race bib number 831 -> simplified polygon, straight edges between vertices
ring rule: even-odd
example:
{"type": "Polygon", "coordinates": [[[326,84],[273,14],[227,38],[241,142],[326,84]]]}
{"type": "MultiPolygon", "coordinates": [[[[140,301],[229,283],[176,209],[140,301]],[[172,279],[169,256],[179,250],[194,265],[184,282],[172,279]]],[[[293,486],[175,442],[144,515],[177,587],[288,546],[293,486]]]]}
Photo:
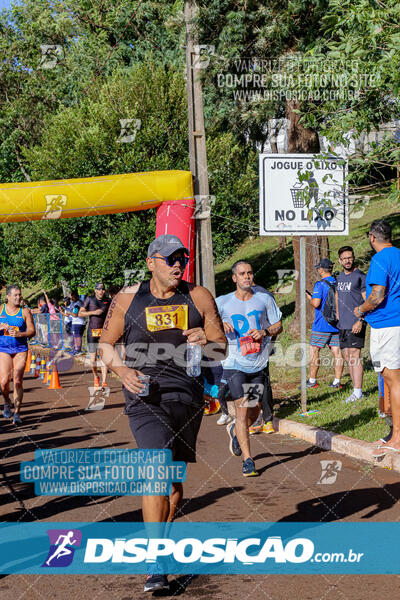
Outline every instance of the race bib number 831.
{"type": "Polygon", "coordinates": [[[145,312],[147,329],[151,332],[169,329],[179,329],[184,330],[188,329],[188,305],[166,305],[164,306],[160,306],[146,307],[145,312]]]}

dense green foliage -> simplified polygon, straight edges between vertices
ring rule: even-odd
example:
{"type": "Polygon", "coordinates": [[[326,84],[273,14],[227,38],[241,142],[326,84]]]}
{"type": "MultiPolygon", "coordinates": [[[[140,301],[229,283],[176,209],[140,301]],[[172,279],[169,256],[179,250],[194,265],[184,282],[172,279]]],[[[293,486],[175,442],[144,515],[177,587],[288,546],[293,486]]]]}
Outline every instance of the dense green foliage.
{"type": "MultiPolygon", "coordinates": [[[[189,169],[186,108],[183,0],[22,0],[9,11],[0,13],[0,181],[44,180],[164,169],[189,169]],[[120,119],[138,119],[142,123],[133,142],[120,144],[120,119]],[[57,46],[54,64],[41,54],[44,45],[57,46]]],[[[398,116],[400,4],[395,0],[198,0],[199,12],[196,25],[210,62],[201,72],[203,77],[210,185],[214,247],[217,262],[224,260],[241,241],[258,230],[258,200],[257,153],[268,135],[268,119],[285,116],[289,87],[306,94],[297,107],[306,125],[326,135],[331,141],[343,141],[348,131],[364,132],[398,116]],[[342,75],[339,98],[327,99],[318,95],[324,87],[319,76],[330,70],[342,75]],[[235,98],[234,91],[276,89],[280,97],[235,98]],[[264,75],[263,85],[230,84],[229,76],[264,75]],[[374,74],[365,84],[354,83],[353,75],[374,74]],[[269,59],[282,59],[278,66],[268,67],[269,59]],[[305,76],[317,72],[318,77],[307,80],[305,76]]],[[[145,249],[155,230],[155,210],[131,214],[84,218],[77,220],[1,225],[0,238],[3,260],[0,277],[30,283],[39,280],[50,286],[65,278],[74,285],[83,279],[92,282],[103,276],[106,282],[123,285],[125,269],[140,269],[144,266],[145,249]]],[[[352,158],[352,166],[359,168],[358,184],[367,172],[382,178],[393,175],[391,169],[400,162],[399,142],[389,136],[386,142],[372,148],[367,156],[352,158]]]]}

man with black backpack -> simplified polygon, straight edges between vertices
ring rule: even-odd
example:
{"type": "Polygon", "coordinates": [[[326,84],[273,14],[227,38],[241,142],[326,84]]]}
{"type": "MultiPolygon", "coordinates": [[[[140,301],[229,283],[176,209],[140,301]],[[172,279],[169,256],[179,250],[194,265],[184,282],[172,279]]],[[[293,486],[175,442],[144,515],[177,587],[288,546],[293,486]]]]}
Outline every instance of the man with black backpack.
{"type": "Polygon", "coordinates": [[[333,264],[329,259],[324,258],[315,266],[321,279],[315,283],[312,296],[309,292],[306,292],[308,300],[315,310],[315,318],[312,327],[310,346],[310,376],[306,385],[310,388],[318,388],[317,377],[320,361],[319,357],[320,349],[328,345],[334,357],[335,365],[335,377],[329,387],[336,389],[342,388],[340,381],[343,369],[343,361],[340,349],[339,332],[336,326],[336,303],[335,299],[336,289],[336,279],[332,276],[333,264]]]}

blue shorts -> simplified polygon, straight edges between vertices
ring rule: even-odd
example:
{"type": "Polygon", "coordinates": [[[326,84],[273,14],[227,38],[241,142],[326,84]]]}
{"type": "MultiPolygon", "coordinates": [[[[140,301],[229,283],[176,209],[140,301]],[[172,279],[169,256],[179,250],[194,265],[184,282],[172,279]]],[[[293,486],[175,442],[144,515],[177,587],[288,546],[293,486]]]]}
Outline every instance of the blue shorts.
{"type": "Polygon", "coordinates": [[[74,337],[82,337],[84,332],[85,326],[84,324],[72,324],[72,333],[74,337]]]}
{"type": "Polygon", "coordinates": [[[322,348],[326,345],[333,347],[340,347],[339,333],[329,332],[323,332],[311,331],[311,340],[310,342],[311,346],[316,346],[322,348]]]}

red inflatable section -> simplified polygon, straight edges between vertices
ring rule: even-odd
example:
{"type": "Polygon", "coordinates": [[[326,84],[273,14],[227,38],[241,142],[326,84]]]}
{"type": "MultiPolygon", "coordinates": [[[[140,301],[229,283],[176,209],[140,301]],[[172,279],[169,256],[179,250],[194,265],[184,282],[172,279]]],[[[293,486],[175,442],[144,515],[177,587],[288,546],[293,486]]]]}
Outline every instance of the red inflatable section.
{"type": "Polygon", "coordinates": [[[189,250],[190,258],[183,277],[186,281],[194,283],[195,271],[195,221],[194,217],[195,199],[188,199],[188,200],[164,202],[157,208],[156,237],[163,234],[170,234],[178,236],[184,245],[189,250]]]}

